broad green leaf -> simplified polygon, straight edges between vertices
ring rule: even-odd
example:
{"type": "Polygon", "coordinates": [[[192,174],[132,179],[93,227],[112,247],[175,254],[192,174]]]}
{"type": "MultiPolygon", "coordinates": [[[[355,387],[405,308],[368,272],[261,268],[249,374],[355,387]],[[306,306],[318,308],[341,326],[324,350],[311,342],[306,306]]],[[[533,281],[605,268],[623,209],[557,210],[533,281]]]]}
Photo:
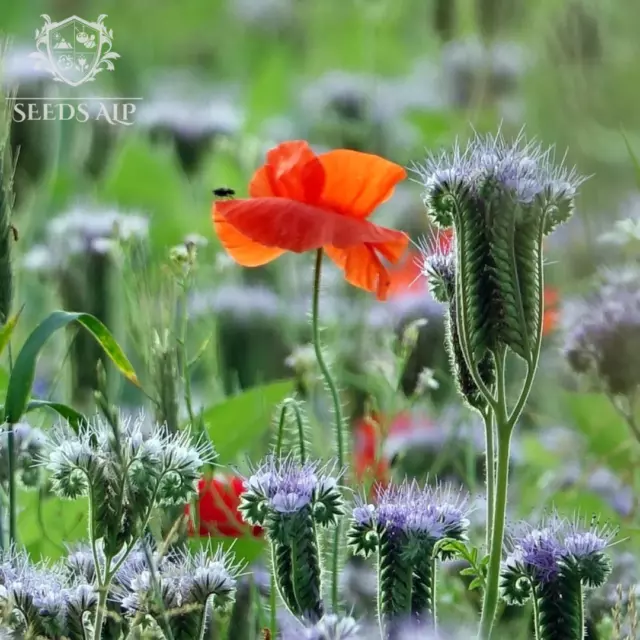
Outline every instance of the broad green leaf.
{"type": "Polygon", "coordinates": [[[10,316],[8,320],[5,324],[0,330],[0,356],[9,343],[14,330],[18,322],[20,316],[24,307],[24,305],[17,313],[12,316],[10,316]]]}
{"type": "Polygon", "coordinates": [[[26,410],[35,376],[36,364],[41,350],[51,336],[58,330],[67,326],[75,321],[91,333],[103,349],[105,353],[124,376],[134,384],[139,386],[139,382],[131,364],[109,330],[95,317],[86,313],[74,313],[62,311],[55,311],[48,316],[31,334],[23,346],[16,359],[9,381],[5,405],[5,421],[12,423],[18,422],[26,410]]]}
{"type": "Polygon", "coordinates": [[[579,431],[585,435],[585,440],[591,454],[598,458],[601,463],[605,464],[613,469],[626,470],[632,467],[634,462],[634,449],[637,445],[624,421],[612,406],[606,397],[600,394],[567,393],[564,397],[566,406],[579,431]]]}
{"type": "Polygon", "coordinates": [[[17,518],[18,536],[20,544],[24,546],[34,560],[41,558],[54,561],[66,554],[65,545],[87,540],[87,514],[88,504],[86,499],[67,501],[52,495],[46,495],[42,492],[21,491],[18,496],[20,509],[17,518]]]}
{"type": "Polygon", "coordinates": [[[251,389],[210,408],[203,413],[203,420],[211,441],[218,454],[218,463],[227,464],[235,462],[239,454],[256,451],[256,445],[260,445],[262,439],[270,430],[275,411],[279,403],[294,392],[294,384],[290,381],[281,381],[251,389]]]}
{"type": "Polygon", "coordinates": [[[25,412],[30,412],[43,408],[47,408],[55,412],[70,424],[70,426],[77,432],[80,426],[87,423],[86,417],[81,413],[66,404],[44,400],[33,399],[28,402],[25,412]]]}

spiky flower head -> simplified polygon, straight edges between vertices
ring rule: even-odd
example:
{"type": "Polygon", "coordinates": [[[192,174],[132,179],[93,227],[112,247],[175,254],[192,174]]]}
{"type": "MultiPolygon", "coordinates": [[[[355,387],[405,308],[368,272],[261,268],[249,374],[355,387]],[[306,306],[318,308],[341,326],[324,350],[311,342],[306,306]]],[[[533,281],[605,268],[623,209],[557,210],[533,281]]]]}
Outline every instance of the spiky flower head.
{"type": "Polygon", "coordinates": [[[410,483],[405,481],[401,484],[392,484],[378,489],[375,504],[359,503],[352,511],[353,521],[349,536],[350,543],[356,552],[368,555],[378,547],[380,536],[384,533],[392,538],[400,538],[407,541],[407,549],[415,541],[428,541],[431,546],[443,538],[465,539],[469,524],[468,496],[446,485],[420,487],[416,481],[410,483]]]}
{"type": "Polygon", "coordinates": [[[93,586],[68,575],[61,565],[48,566],[43,564],[32,564],[25,554],[11,548],[0,554],[0,604],[6,621],[12,630],[26,632],[27,637],[56,638],[60,637],[77,638],[84,637],[81,633],[85,613],[95,611],[98,598],[93,586]]]}
{"type": "Polygon", "coordinates": [[[555,166],[552,150],[546,150],[534,142],[527,142],[521,134],[511,145],[499,134],[495,136],[474,136],[464,150],[456,146],[452,152],[430,157],[416,172],[425,186],[424,200],[429,216],[438,226],[455,229],[456,281],[455,295],[458,314],[462,314],[468,357],[477,363],[487,350],[493,351],[500,345],[507,346],[523,359],[531,361],[541,330],[542,300],[542,238],[572,215],[576,191],[581,181],[574,171],[555,166]]]}
{"type": "Polygon", "coordinates": [[[218,548],[215,552],[209,546],[194,553],[188,552],[174,554],[170,557],[159,558],[149,553],[146,559],[129,563],[119,574],[116,589],[117,599],[126,615],[133,617],[142,614],[150,616],[161,627],[168,625],[174,637],[180,637],[188,640],[200,638],[212,609],[225,610],[234,600],[237,582],[244,565],[236,563],[233,555],[218,548]]]}
{"type": "Polygon", "coordinates": [[[50,471],[53,491],[62,498],[73,499],[88,495],[92,501],[93,529],[97,538],[104,538],[106,556],[114,556],[124,544],[134,539],[153,508],[160,505],[168,506],[186,503],[196,489],[201,467],[214,459],[214,453],[207,441],[193,441],[189,430],[171,434],[164,426],[146,422],[144,414],[132,418],[122,418],[116,427],[98,417],[75,431],[68,425],[58,425],[49,432],[48,450],[44,456],[44,465],[50,471]]]}
{"type": "Polygon", "coordinates": [[[321,467],[316,463],[300,463],[292,455],[282,458],[270,455],[246,480],[247,491],[243,494],[239,510],[250,524],[264,527],[271,546],[272,563],[278,589],[284,603],[293,615],[314,620],[321,618],[324,612],[321,581],[322,577],[317,525],[326,526],[335,523],[343,513],[343,498],[336,478],[325,467],[321,467]]]}
{"type": "Polygon", "coordinates": [[[340,617],[334,614],[327,614],[314,624],[306,627],[302,630],[298,629],[293,629],[289,632],[285,632],[282,640],[359,640],[365,637],[360,634],[361,629],[356,620],[351,617],[340,617]]]}
{"type": "MultiPolygon", "coordinates": [[[[18,477],[24,486],[30,488],[37,486],[40,478],[40,471],[39,462],[46,439],[43,432],[39,429],[34,428],[25,421],[12,425],[14,448],[17,460],[18,477]]],[[[0,428],[0,484],[5,484],[8,480],[7,472],[8,468],[8,424],[0,428]]]]}
{"type": "Polygon", "coordinates": [[[632,395],[640,386],[640,363],[634,355],[640,348],[640,287],[637,279],[639,275],[636,269],[631,280],[626,273],[606,273],[600,288],[582,301],[576,303],[569,311],[567,320],[570,326],[564,348],[565,357],[573,371],[580,375],[589,374],[596,377],[607,392],[613,395],[632,395]]]}
{"type": "Polygon", "coordinates": [[[337,517],[343,513],[342,497],[337,480],[328,470],[313,462],[301,464],[291,455],[281,459],[270,455],[247,479],[247,491],[243,494],[240,509],[248,523],[262,527],[269,517],[298,513],[308,507],[312,510],[314,518],[320,524],[334,523],[337,517]]]}
{"type": "Polygon", "coordinates": [[[577,580],[587,587],[597,587],[604,583],[610,571],[610,560],[605,552],[616,533],[607,526],[600,526],[594,522],[587,526],[578,520],[570,521],[553,514],[537,528],[523,523],[512,536],[511,550],[505,561],[502,572],[502,589],[505,599],[515,604],[523,604],[530,596],[534,588],[552,584],[566,576],[577,580]]]}

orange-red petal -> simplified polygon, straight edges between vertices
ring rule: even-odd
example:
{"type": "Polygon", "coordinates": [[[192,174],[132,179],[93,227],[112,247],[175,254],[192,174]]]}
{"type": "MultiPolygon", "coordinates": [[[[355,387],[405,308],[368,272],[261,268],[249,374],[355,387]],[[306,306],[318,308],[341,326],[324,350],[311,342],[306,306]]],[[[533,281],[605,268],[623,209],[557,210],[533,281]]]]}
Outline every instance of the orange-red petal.
{"type": "Polygon", "coordinates": [[[213,222],[215,231],[221,243],[229,256],[239,264],[246,267],[254,267],[261,266],[270,262],[284,253],[283,249],[271,247],[266,247],[252,240],[240,232],[235,227],[225,220],[218,210],[219,203],[215,203],[213,210],[213,222]]]}
{"type": "Polygon", "coordinates": [[[216,211],[228,223],[244,236],[266,247],[274,247],[298,253],[330,245],[339,249],[345,249],[365,244],[384,245],[380,250],[392,257],[400,255],[406,246],[408,240],[404,233],[375,225],[365,220],[355,219],[309,205],[284,198],[266,198],[260,198],[220,201],[216,203],[216,211]]]}
{"type": "MultiPolygon", "coordinates": [[[[375,250],[381,248],[376,245],[364,244],[342,250],[326,245],[325,250],[327,254],[340,268],[344,270],[345,278],[350,284],[368,291],[374,292],[379,300],[387,300],[392,280],[388,271],[375,250]]],[[[406,248],[407,238],[404,247],[406,248]]]]}
{"type": "Polygon", "coordinates": [[[249,193],[252,198],[265,197],[280,197],[313,204],[318,200],[323,189],[324,181],[324,169],[306,141],[292,141],[279,144],[268,152],[265,165],[255,173],[249,187],[249,193]]]}
{"type": "Polygon", "coordinates": [[[406,178],[406,170],[400,166],[376,155],[347,150],[335,150],[317,156],[324,170],[324,186],[319,202],[321,206],[355,218],[367,218],[375,208],[391,197],[396,184],[406,178]]]}

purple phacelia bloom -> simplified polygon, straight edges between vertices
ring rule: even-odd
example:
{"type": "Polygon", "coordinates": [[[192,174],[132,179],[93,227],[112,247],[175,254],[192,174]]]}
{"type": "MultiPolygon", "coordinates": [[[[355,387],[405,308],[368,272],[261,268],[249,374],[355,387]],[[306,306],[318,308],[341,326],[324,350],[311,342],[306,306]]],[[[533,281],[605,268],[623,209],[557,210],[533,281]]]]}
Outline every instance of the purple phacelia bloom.
{"type": "Polygon", "coordinates": [[[552,581],[557,575],[559,571],[559,562],[562,557],[562,547],[554,533],[549,528],[540,530],[534,530],[520,540],[516,553],[518,558],[536,579],[544,583],[552,581]]]}
{"type": "Polygon", "coordinates": [[[375,505],[367,504],[360,504],[353,511],[353,518],[359,524],[371,524],[386,530],[391,533],[424,534],[436,540],[457,533],[464,534],[469,524],[467,502],[466,497],[461,493],[457,493],[447,485],[420,487],[416,482],[404,483],[397,485],[392,484],[378,490],[375,505]]]}
{"type": "Polygon", "coordinates": [[[579,561],[602,553],[610,544],[615,533],[607,527],[599,527],[593,524],[588,528],[578,521],[572,522],[553,515],[537,529],[524,525],[521,534],[513,535],[512,550],[505,562],[507,568],[523,570],[535,580],[543,584],[554,581],[570,559],[579,561]]]}
{"type": "Polygon", "coordinates": [[[281,459],[271,456],[247,479],[249,491],[259,495],[267,501],[271,509],[280,513],[297,513],[314,501],[315,496],[323,494],[330,488],[336,488],[336,481],[326,471],[315,463],[309,463],[301,464],[292,457],[281,459]]]}

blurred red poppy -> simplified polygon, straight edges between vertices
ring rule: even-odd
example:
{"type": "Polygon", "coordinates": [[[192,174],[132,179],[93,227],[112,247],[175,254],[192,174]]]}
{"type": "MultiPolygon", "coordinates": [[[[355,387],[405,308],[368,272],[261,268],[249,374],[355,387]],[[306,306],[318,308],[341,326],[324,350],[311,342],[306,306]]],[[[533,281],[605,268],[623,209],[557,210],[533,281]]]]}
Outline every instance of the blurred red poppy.
{"type": "Polygon", "coordinates": [[[559,321],[560,313],[558,307],[560,297],[557,289],[550,287],[546,287],[544,291],[544,305],[545,305],[543,317],[543,335],[546,335],[554,331],[557,327],[559,321]]]}
{"type": "Polygon", "coordinates": [[[379,299],[386,300],[390,274],[381,259],[393,264],[399,261],[408,244],[408,238],[404,233],[372,224],[367,219],[379,205],[390,198],[396,185],[407,176],[402,167],[375,155],[346,150],[334,150],[317,156],[305,141],[284,142],[268,152],[265,165],[257,170],[249,186],[249,199],[218,200],[213,204],[213,221],[216,233],[228,254],[239,264],[249,267],[264,265],[288,251],[299,253],[323,248],[329,257],[344,271],[346,280],[353,285],[375,293],[379,299]]]}
{"type": "MultiPolygon", "coordinates": [[[[389,298],[407,295],[423,295],[428,286],[428,282],[423,271],[424,254],[416,250],[410,250],[399,264],[389,269],[390,283],[388,294],[389,298]]],[[[428,246],[433,252],[448,253],[451,247],[454,232],[450,229],[437,231],[428,246]]]]}
{"type": "Polygon", "coordinates": [[[380,446],[382,439],[381,419],[374,413],[373,415],[365,416],[357,420],[354,426],[354,466],[355,476],[358,481],[373,480],[374,484],[386,484],[388,480],[388,462],[381,457],[380,446]]]}
{"type": "MultiPolygon", "coordinates": [[[[250,535],[258,538],[263,531],[258,527],[251,527],[244,522],[238,510],[240,503],[240,497],[244,490],[243,479],[237,476],[218,474],[210,478],[202,478],[198,484],[198,498],[196,507],[198,514],[199,527],[198,536],[217,536],[238,538],[250,535]]],[[[190,519],[189,524],[189,535],[194,536],[196,535],[193,525],[190,519]]],[[[190,509],[187,505],[186,514],[190,515],[190,509]]]]}

